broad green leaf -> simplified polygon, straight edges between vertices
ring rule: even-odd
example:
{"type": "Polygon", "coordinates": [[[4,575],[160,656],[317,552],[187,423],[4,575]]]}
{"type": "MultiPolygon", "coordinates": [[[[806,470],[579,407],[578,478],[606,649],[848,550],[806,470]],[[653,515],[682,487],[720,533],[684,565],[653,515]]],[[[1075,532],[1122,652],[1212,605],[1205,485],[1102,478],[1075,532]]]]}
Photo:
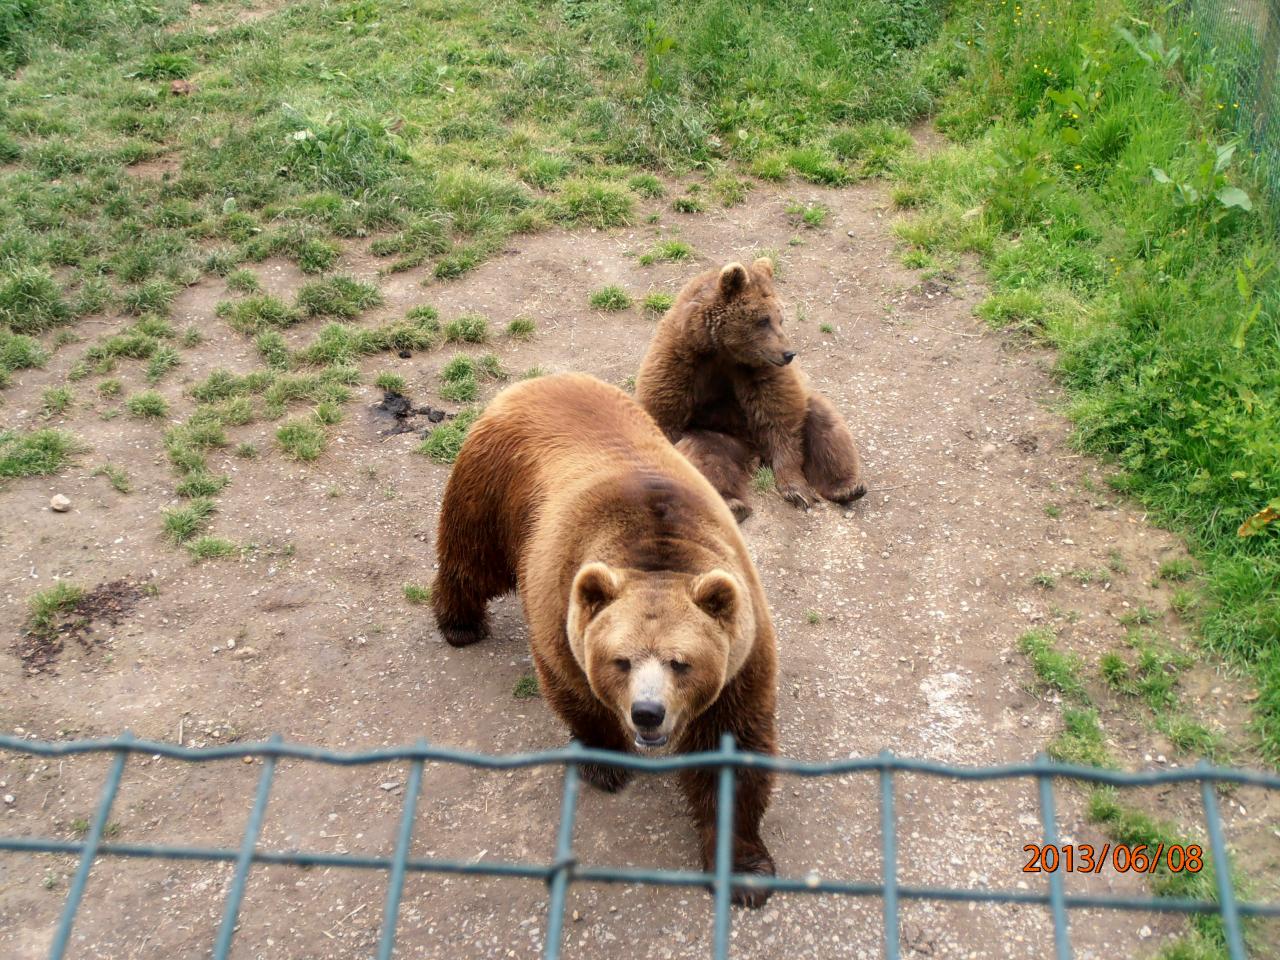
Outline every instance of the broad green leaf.
{"type": "Polygon", "coordinates": [[[1252,210],[1252,202],[1248,194],[1238,187],[1225,187],[1217,192],[1216,197],[1224,207],[1236,207],[1247,212],[1252,210]]]}

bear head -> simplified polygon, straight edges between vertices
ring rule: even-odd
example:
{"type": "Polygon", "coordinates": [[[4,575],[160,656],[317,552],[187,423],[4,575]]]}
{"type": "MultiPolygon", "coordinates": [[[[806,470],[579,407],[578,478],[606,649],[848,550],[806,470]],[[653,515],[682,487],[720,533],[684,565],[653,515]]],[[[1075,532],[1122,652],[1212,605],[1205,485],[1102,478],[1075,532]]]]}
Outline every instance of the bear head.
{"type": "Polygon", "coordinates": [[[715,346],[737,363],[749,367],[786,366],[796,355],[783,328],[783,312],[774,287],[773,263],[767,258],[759,258],[748,267],[736,262],[724,265],[715,281],[713,297],[707,312],[708,328],[715,346]]]}
{"type": "Polygon", "coordinates": [[[566,627],[571,650],[597,699],[615,713],[641,749],[654,750],[677,743],[689,724],[714,702],[730,678],[742,667],[754,641],[755,625],[751,596],[739,578],[719,568],[698,574],[635,570],[593,562],[581,566],[572,583],[566,627]]]}

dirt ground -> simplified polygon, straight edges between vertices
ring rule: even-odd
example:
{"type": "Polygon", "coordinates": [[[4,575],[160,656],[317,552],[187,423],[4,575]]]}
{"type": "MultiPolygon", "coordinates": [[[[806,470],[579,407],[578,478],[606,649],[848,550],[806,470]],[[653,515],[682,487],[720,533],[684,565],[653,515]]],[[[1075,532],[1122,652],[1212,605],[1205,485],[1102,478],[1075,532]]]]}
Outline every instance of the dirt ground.
{"type": "MultiPolygon", "coordinates": [[[[1123,633],[1116,618],[1140,604],[1169,607],[1152,573],[1181,546],[1106,492],[1103,468],[1071,451],[1045,353],[981,327],[970,315],[983,290],[970,276],[923,282],[895,259],[886,188],[868,185],[846,190],[758,188],[743,206],[693,216],[662,211],[661,225],[516,237],[503,253],[459,281],[423,286],[421,270],[377,280],[387,301],[359,322],[378,323],[428,302],[445,318],[484,312],[498,330],[518,314],[537,320],[535,339],[492,344],[507,369],[585,370],[622,385],[634,374],[654,323],[638,307],[606,316],[587,306],[589,292],[608,284],[673,293],[697,269],[772,251],[803,368],[847,416],[863,446],[872,492],[852,509],[795,510],[773,494],[757,494],[744,530],[763,578],[780,636],[780,751],[809,760],[891,751],[963,765],[1030,759],[1057,730],[1059,707],[1038,697],[1015,638],[1067,607],[1079,612],[1068,639],[1091,663],[1123,633]],[[1130,571],[1101,584],[1036,588],[1035,572],[1105,566],[1114,551],[1130,571]],[[667,235],[692,244],[698,262],[639,267],[636,256],[667,235]],[[790,200],[824,202],[832,211],[822,229],[806,230],[785,213],[790,200]]],[[[230,431],[264,451],[257,461],[215,451],[210,468],[231,474],[212,532],[260,548],[245,560],[195,563],[160,539],[160,509],[172,505],[173,480],[155,425],[98,416],[86,386],[65,425],[90,447],[62,476],[16,481],[1,489],[0,729],[41,738],[135,735],[199,745],[283,736],[348,751],[425,739],[467,749],[502,753],[558,747],[567,734],[540,700],[514,698],[514,685],[531,670],[520,612],[512,597],[496,604],[493,638],[463,651],[443,645],[425,609],[405,603],[402,585],[431,581],[438,505],[448,470],[414,454],[415,435],[381,436],[386,423],[368,410],[381,393],[366,385],[313,466],[282,460],[264,423],[230,431]],[[54,672],[28,675],[15,651],[30,594],[63,579],[88,587],[124,578],[154,586],[116,626],[102,625],[91,647],[69,642],[54,672]],[[102,461],[128,466],[135,492],[122,496],[90,469],[102,461]],[[72,499],[68,514],[47,509],[53,493],[72,499]]],[[[1045,876],[1021,873],[1024,844],[1040,840],[1033,783],[970,785],[905,776],[898,787],[901,882],[1040,890],[1045,876]]],[[[227,866],[105,860],[95,867],[72,941],[74,958],[207,957],[231,871],[227,866]]],[[[414,856],[550,860],[559,808],[560,775],[550,769],[498,774],[430,765],[415,821],[414,856]]],[[[373,955],[386,881],[377,873],[263,867],[250,875],[235,958],[355,958],[373,955]]],[[[539,882],[415,876],[407,882],[396,956],[446,958],[534,957],[541,951],[547,893],[539,882]]],[[[406,772],[402,766],[345,769],[281,763],[262,846],[390,854],[406,772]]],[[[260,766],[234,762],[196,766],[143,758],[128,764],[110,832],[120,841],[237,845],[260,766]]],[[[877,784],[872,776],[781,781],[764,828],[781,873],[876,881],[881,872],[877,784]]],[[[712,900],[702,891],[572,886],[565,957],[696,958],[709,956],[712,900]]],[[[694,868],[696,842],[672,781],[641,778],[619,796],[584,792],[574,843],[581,863],[694,868]]],[[[880,901],[777,894],[762,911],[734,913],[733,957],[880,957],[880,901]]],[[[906,956],[1044,958],[1052,943],[1047,909],[903,903],[906,956]]],[[[105,762],[0,756],[0,831],[70,838],[93,810],[105,762]]],[[[71,858],[0,856],[0,956],[43,957],[75,863],[71,858]]],[[[207,279],[181,295],[173,319],[209,335],[161,389],[178,417],[194,407],[184,388],[217,368],[256,369],[253,346],[213,317],[223,284],[207,279]]],[[[1071,917],[1076,957],[1149,957],[1183,928],[1166,916],[1085,911],[1071,917]]],[[[1277,803],[1241,789],[1223,802],[1231,843],[1274,860],[1277,803]]],[[[83,347],[71,346],[7,391],[4,419],[24,429],[42,424],[39,393],[62,380],[83,347]]],[[[1248,688],[1204,667],[1190,675],[1210,725],[1239,732],[1248,688]]],[[[447,347],[405,358],[372,356],[361,367],[404,374],[414,401],[439,404],[437,371],[455,351],[447,347]]],[[[1176,764],[1177,756],[1138,720],[1105,718],[1114,749],[1137,769],[1176,764]]],[[[1099,842],[1076,791],[1058,794],[1064,839],[1099,842]]],[[[1196,794],[1176,788],[1145,798],[1154,812],[1196,825],[1196,794]]],[[[1098,877],[1067,876],[1067,890],[1143,892],[1141,881],[1109,870],[1098,877]]],[[[291,265],[271,262],[260,272],[269,292],[289,294],[302,280],[291,265]]],[[[345,258],[351,274],[373,280],[380,262],[357,249],[345,258]]],[[[314,321],[288,332],[295,347],[315,335],[314,321]]],[[[127,390],[142,387],[140,370],[124,371],[127,390]]],[[[91,337],[112,331],[113,321],[82,328],[91,337]]]]}

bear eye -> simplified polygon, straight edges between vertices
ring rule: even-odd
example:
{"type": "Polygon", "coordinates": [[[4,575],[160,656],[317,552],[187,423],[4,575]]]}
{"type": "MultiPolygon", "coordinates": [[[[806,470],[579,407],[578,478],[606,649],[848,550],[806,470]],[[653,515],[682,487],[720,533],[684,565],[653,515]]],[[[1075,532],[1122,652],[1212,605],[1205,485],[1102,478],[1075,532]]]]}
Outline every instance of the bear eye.
{"type": "Polygon", "coordinates": [[[670,667],[675,674],[680,675],[686,674],[691,669],[691,665],[689,663],[680,661],[670,661],[670,667]]]}
{"type": "Polygon", "coordinates": [[[757,325],[762,328],[767,327],[771,324],[771,316],[766,315],[757,320],[757,325]]]}
{"type": "Polygon", "coordinates": [[[622,658],[618,658],[613,661],[614,666],[621,672],[626,673],[630,671],[631,665],[630,659],[622,658]]]}

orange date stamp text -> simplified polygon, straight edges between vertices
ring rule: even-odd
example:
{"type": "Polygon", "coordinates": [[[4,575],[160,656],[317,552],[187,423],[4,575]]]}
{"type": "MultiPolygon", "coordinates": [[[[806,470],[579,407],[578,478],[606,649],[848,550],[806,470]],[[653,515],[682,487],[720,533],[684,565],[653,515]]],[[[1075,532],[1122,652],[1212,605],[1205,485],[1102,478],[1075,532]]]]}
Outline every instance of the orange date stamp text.
{"type": "Polygon", "coordinates": [[[1088,844],[1032,844],[1024,845],[1023,850],[1030,858],[1022,868],[1025,873],[1053,873],[1059,871],[1097,874],[1108,868],[1121,873],[1131,872],[1153,874],[1163,867],[1170,873],[1199,873],[1204,867],[1204,854],[1200,845],[1160,844],[1156,846],[1106,843],[1099,847],[1088,844]]]}

